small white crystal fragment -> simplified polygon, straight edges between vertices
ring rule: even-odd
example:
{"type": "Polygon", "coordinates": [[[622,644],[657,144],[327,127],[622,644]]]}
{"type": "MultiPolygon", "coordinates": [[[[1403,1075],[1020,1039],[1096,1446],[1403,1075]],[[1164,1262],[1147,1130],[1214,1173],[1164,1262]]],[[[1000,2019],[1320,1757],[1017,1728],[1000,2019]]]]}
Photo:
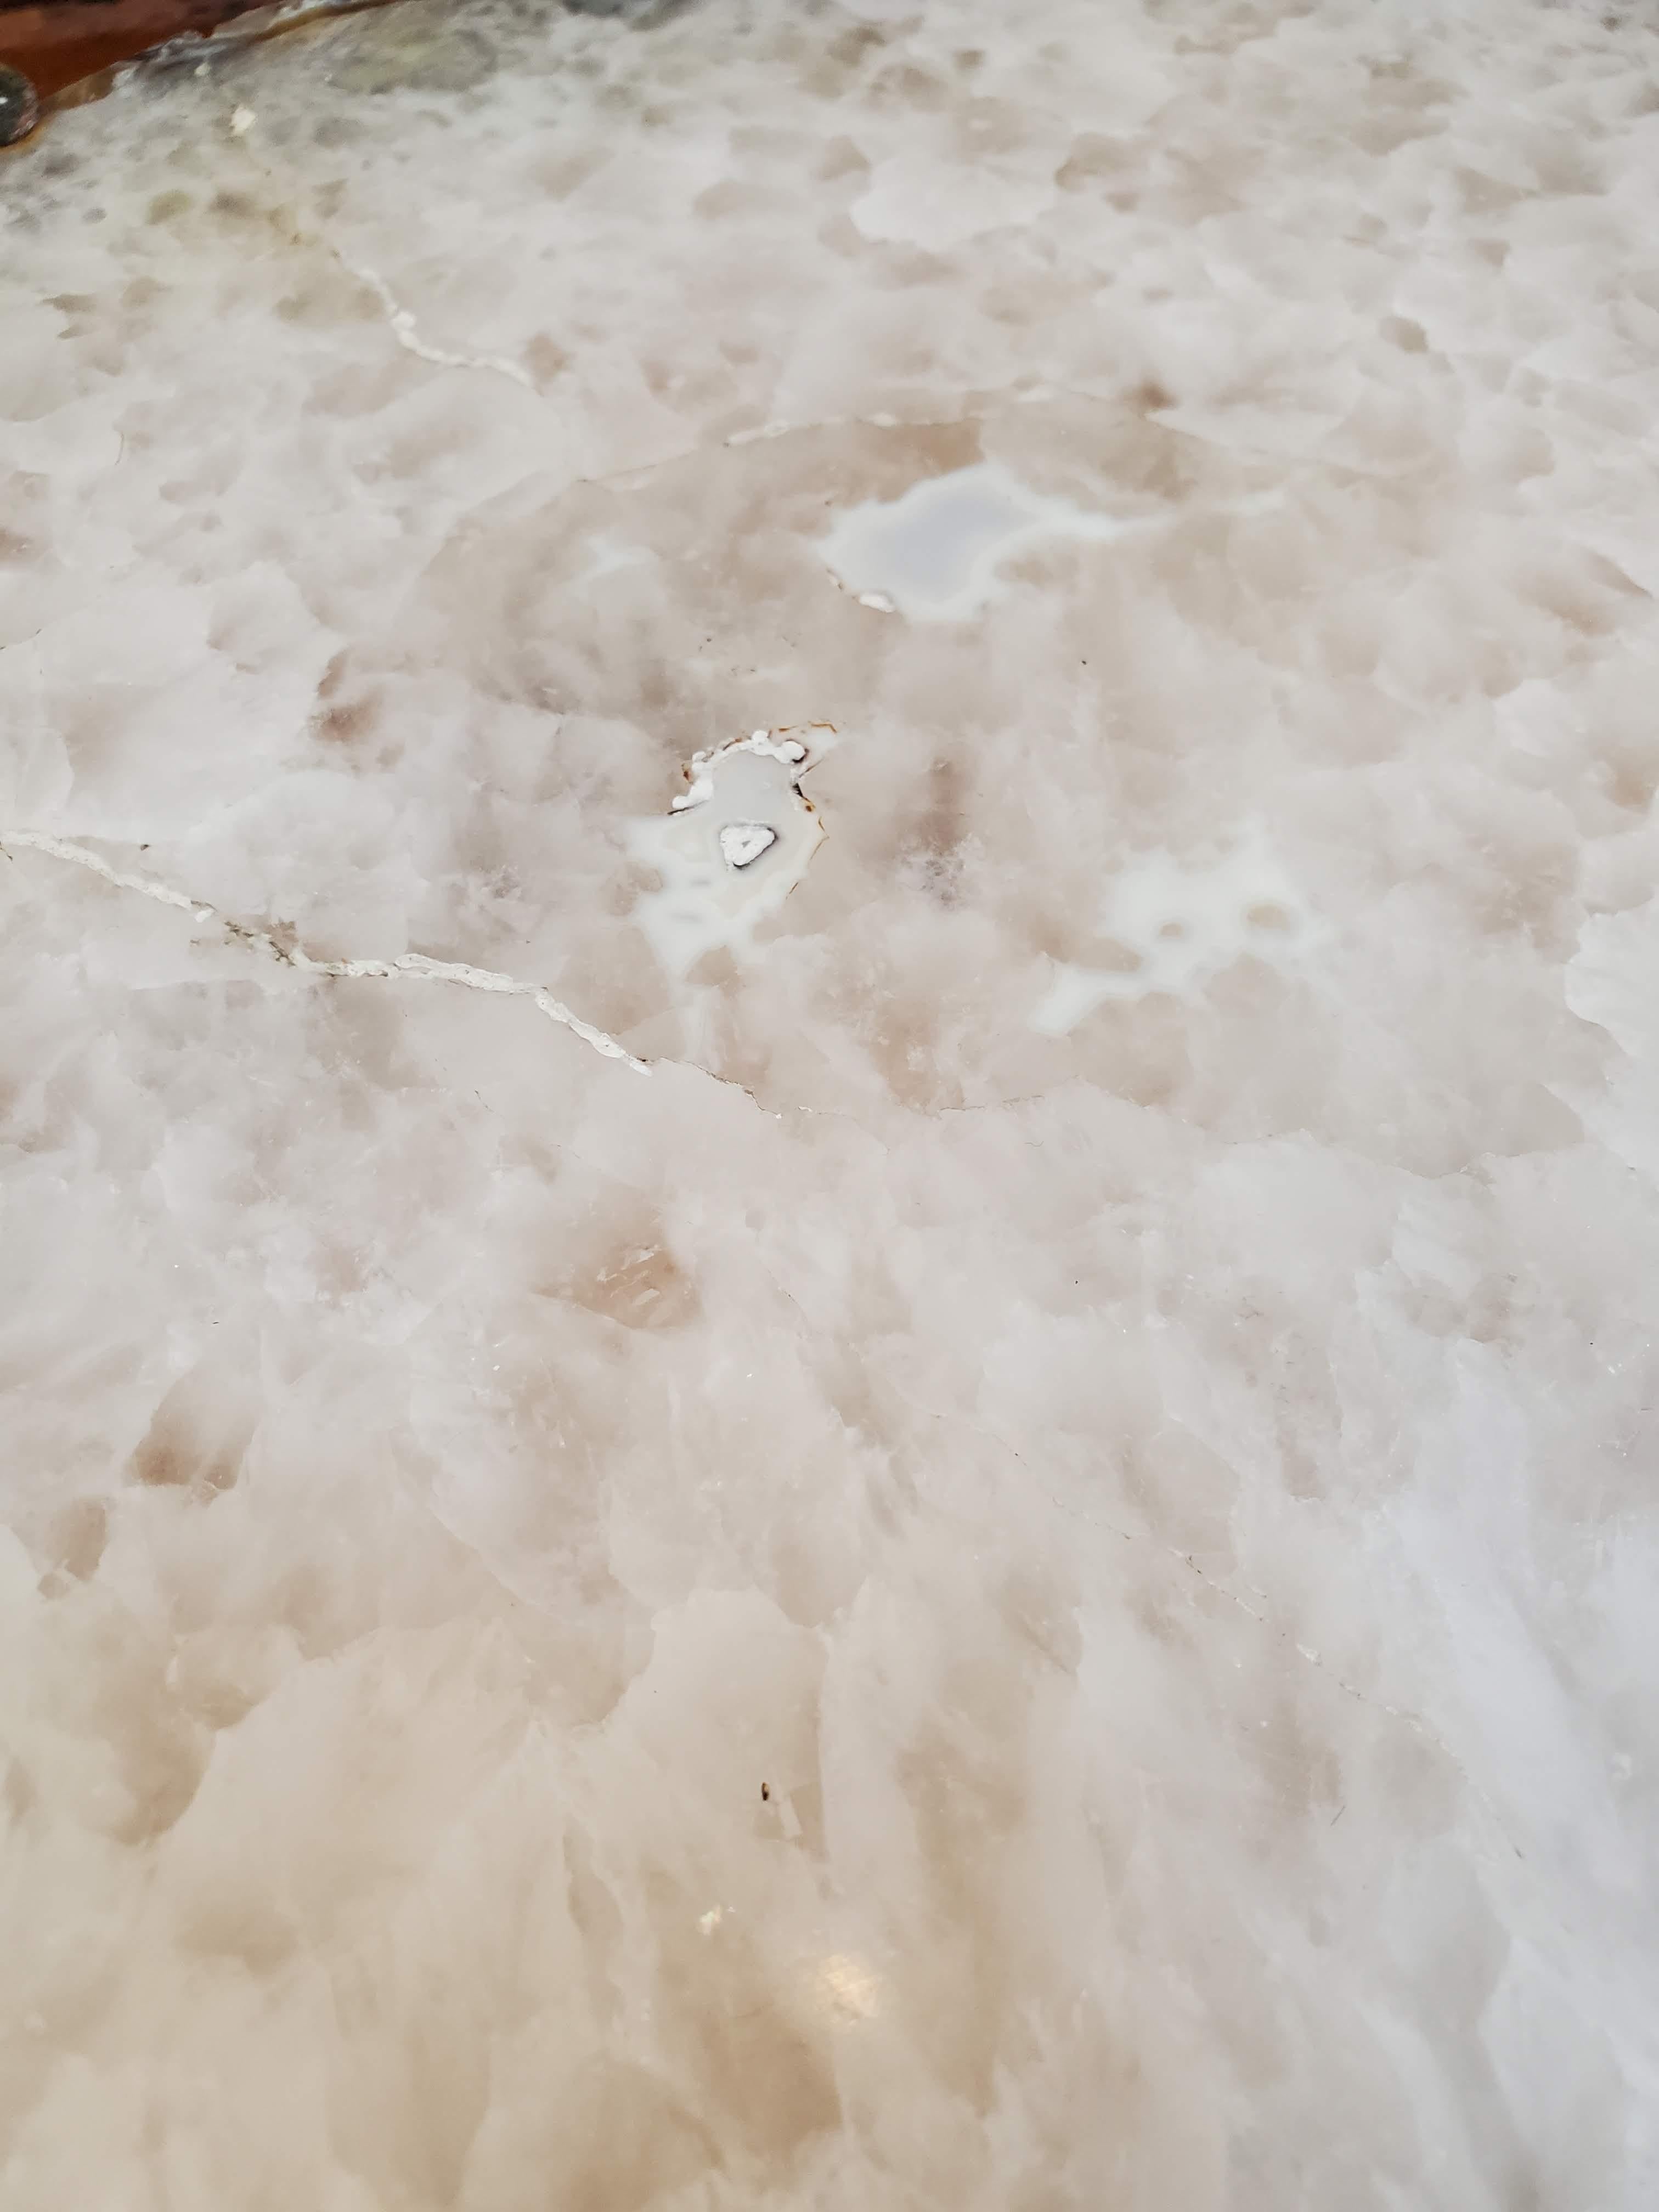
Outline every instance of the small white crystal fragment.
{"type": "Polygon", "coordinates": [[[719,834],[719,842],[723,857],[733,869],[742,869],[750,866],[777,842],[777,832],[763,823],[746,822],[729,823],[722,827],[719,834]]]}

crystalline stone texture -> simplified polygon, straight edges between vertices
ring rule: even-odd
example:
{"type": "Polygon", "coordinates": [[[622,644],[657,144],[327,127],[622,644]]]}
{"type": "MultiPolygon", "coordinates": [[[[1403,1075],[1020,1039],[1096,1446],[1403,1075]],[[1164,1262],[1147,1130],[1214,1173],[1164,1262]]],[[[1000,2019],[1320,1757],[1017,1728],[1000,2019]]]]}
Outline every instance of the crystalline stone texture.
{"type": "Polygon", "coordinates": [[[413,1],[139,73],[0,161],[0,2209],[335,2212],[1650,2212],[1659,2197],[1654,1284],[1659,1281],[1658,582],[1659,46],[1650,12],[1506,1],[710,1],[645,20],[505,0],[413,1]],[[748,824],[780,841],[739,870],[719,836],[748,824]]]}

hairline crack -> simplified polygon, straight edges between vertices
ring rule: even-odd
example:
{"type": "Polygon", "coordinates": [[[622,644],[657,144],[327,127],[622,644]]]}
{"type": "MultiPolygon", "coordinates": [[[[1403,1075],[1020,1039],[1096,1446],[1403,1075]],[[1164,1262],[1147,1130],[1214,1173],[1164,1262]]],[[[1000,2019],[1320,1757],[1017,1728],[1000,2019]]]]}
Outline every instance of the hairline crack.
{"type": "Polygon", "coordinates": [[[143,895],[159,903],[188,913],[198,926],[215,924],[234,939],[257,947],[281,963],[304,974],[337,979],[412,980],[447,983],[491,994],[529,1000],[544,1017],[568,1030],[602,1057],[620,1061],[641,1075],[652,1073],[651,1064],[631,1053],[611,1035],[582,1018],[544,987],[504,973],[408,952],[388,958],[320,959],[264,927],[239,921],[207,902],[188,895],[159,879],[115,868],[87,846],[39,830],[0,829],[0,847],[35,850],[85,869],[116,888],[143,895]]]}

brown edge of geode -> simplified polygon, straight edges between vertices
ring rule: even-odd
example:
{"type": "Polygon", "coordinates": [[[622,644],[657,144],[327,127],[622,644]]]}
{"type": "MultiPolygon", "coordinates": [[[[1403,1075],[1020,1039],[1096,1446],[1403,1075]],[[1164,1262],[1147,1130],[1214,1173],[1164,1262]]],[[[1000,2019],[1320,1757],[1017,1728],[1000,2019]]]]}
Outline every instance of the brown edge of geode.
{"type": "Polygon", "coordinates": [[[81,105],[109,91],[120,68],[149,58],[195,61],[199,46],[220,34],[234,46],[255,45],[285,32],[386,5],[389,0],[0,0],[0,65],[20,72],[31,82],[39,97],[42,118],[55,108],[81,105]]]}
{"type": "Polygon", "coordinates": [[[276,15],[265,0],[0,0],[0,62],[29,77],[43,101],[106,70],[137,58],[176,37],[206,38],[223,23],[258,12],[276,15]]]}

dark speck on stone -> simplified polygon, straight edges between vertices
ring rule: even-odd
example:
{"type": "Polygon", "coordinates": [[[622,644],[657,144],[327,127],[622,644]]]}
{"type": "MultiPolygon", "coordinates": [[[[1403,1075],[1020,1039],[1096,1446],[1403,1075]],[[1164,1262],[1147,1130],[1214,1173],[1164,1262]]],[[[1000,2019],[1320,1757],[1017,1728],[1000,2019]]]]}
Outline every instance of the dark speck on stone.
{"type": "Polygon", "coordinates": [[[39,105],[34,86],[26,75],[9,66],[0,65],[0,146],[10,146],[26,137],[34,128],[39,118],[39,105]]]}

